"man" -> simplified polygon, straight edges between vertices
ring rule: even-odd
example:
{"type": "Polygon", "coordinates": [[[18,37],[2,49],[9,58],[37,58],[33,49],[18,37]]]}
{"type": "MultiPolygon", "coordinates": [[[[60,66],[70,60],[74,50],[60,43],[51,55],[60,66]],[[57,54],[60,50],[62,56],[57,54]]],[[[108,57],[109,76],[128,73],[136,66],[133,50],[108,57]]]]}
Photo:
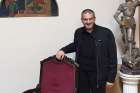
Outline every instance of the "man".
{"type": "Polygon", "coordinates": [[[81,20],[84,26],[77,29],[74,36],[74,42],[64,47],[59,51],[56,53],[56,57],[61,60],[64,56],[66,52],[67,53],[76,52],[76,62],[79,63],[79,71],[78,86],[77,93],[105,93],[106,86],[109,87],[113,86],[113,82],[114,82],[117,71],[117,59],[116,46],[114,37],[112,33],[109,29],[99,26],[95,24],[95,14],[93,10],[89,9],[86,9],[82,11],[81,16],[81,20]]]}

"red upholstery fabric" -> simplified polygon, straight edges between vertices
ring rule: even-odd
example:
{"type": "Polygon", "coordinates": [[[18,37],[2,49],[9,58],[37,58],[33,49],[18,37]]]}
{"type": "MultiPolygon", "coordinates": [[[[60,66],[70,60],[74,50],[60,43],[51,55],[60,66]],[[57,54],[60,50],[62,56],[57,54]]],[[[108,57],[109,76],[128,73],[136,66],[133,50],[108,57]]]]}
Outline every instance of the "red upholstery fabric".
{"type": "Polygon", "coordinates": [[[59,62],[53,62],[53,59],[51,62],[51,60],[45,63],[43,63],[41,72],[40,87],[41,85],[40,89],[41,93],[76,93],[74,92],[75,90],[75,71],[76,69],[74,65],[62,62],[61,63],[59,62]]]}

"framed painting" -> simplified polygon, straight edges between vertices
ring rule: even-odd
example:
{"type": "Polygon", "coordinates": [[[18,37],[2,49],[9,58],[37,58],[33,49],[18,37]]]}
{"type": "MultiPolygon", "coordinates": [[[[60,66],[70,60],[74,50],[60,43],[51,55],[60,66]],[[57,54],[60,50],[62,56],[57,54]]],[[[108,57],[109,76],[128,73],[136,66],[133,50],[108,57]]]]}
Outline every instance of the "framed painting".
{"type": "Polygon", "coordinates": [[[1,0],[0,5],[0,17],[25,17],[40,16],[58,16],[58,6],[56,0],[1,0]]]}

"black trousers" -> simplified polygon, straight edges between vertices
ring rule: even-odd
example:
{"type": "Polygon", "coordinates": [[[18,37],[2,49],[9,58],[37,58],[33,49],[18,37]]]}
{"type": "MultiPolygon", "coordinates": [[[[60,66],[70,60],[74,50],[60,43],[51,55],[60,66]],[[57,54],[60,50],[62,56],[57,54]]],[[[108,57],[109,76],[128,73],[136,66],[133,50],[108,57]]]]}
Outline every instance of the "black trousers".
{"type": "Polygon", "coordinates": [[[97,89],[97,81],[96,72],[94,71],[79,71],[78,80],[78,82],[77,93],[105,93],[105,86],[99,86],[97,89]]]}

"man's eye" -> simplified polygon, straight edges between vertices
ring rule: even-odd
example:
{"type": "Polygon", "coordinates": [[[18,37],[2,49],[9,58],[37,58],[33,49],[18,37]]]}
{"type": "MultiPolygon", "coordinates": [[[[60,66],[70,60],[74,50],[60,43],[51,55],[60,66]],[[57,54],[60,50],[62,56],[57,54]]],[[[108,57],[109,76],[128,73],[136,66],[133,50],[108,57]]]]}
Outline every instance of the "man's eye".
{"type": "Polygon", "coordinates": [[[88,19],[91,20],[93,20],[93,18],[88,19]]]}
{"type": "Polygon", "coordinates": [[[89,19],[84,19],[82,20],[87,21],[89,19]]]}

